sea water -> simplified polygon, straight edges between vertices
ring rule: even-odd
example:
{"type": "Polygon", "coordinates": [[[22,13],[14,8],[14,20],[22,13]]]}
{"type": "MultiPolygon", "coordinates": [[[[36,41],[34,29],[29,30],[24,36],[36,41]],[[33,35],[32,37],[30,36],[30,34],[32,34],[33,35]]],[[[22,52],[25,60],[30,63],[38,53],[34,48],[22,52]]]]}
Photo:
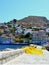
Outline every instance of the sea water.
{"type": "Polygon", "coordinates": [[[12,48],[13,49],[20,48],[24,46],[28,46],[28,44],[1,44],[0,46],[0,50],[3,50],[7,48],[12,48]]]}

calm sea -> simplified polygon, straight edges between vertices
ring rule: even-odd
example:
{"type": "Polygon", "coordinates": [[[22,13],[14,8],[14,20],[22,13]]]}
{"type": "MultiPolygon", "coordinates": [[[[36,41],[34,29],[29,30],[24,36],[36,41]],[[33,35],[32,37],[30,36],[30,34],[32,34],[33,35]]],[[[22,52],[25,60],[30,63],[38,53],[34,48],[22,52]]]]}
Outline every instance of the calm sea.
{"type": "Polygon", "coordinates": [[[7,48],[12,48],[13,49],[20,48],[24,46],[28,46],[28,44],[10,44],[12,45],[7,44],[6,46],[6,44],[2,45],[4,44],[0,45],[0,50],[3,50],[7,48]]]}

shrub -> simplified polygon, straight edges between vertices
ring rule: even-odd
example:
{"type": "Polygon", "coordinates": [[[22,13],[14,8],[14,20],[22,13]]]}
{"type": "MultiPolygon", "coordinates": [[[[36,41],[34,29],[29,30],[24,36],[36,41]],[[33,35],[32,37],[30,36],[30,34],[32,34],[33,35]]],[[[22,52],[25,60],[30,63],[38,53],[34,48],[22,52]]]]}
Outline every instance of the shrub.
{"type": "Polygon", "coordinates": [[[23,39],[20,39],[19,42],[22,43],[23,43],[23,39]]]}
{"type": "Polygon", "coordinates": [[[10,24],[6,25],[10,28],[12,27],[10,24]]]}
{"type": "Polygon", "coordinates": [[[19,39],[14,39],[15,44],[16,42],[23,43],[23,39],[21,39],[17,38],[19,39]]]}
{"type": "Polygon", "coordinates": [[[20,35],[19,38],[19,39],[24,38],[24,35],[20,35]]]}
{"type": "Polygon", "coordinates": [[[28,38],[26,42],[29,43],[30,41],[28,38]]]}

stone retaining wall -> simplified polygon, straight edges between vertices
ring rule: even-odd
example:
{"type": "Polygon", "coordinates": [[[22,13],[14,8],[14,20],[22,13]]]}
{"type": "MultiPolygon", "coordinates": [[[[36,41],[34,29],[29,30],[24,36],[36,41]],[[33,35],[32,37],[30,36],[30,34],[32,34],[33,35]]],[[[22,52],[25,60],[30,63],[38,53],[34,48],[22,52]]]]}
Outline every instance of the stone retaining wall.
{"type": "Polygon", "coordinates": [[[0,52],[0,65],[1,65],[13,59],[21,54],[25,53],[23,52],[25,51],[21,49],[17,49],[17,50],[10,51],[6,51],[0,52]]]}

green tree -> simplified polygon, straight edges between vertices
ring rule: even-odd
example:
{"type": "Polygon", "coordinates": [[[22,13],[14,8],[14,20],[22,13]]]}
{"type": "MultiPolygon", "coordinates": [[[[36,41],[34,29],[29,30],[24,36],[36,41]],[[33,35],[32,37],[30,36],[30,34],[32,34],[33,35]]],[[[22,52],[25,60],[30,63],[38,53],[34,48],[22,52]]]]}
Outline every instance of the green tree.
{"type": "Polygon", "coordinates": [[[39,29],[37,28],[33,28],[32,31],[39,31],[39,29]]]}
{"type": "Polygon", "coordinates": [[[26,39],[28,40],[25,42],[29,43],[30,41],[30,39],[26,39]]]}
{"type": "Polygon", "coordinates": [[[23,43],[23,39],[19,39],[19,42],[22,43],[23,43]]]}
{"type": "Polygon", "coordinates": [[[46,34],[49,36],[49,33],[46,34]]]}
{"type": "Polygon", "coordinates": [[[23,33],[22,35],[19,36],[19,39],[25,38],[24,37],[23,33]]]}
{"type": "Polygon", "coordinates": [[[16,28],[14,27],[10,30],[12,34],[14,34],[16,30],[16,28]]]}
{"type": "Polygon", "coordinates": [[[10,28],[12,27],[10,24],[6,25],[10,28]]]}
{"type": "Polygon", "coordinates": [[[12,29],[10,30],[12,34],[15,32],[14,29],[12,29]]]}
{"type": "Polygon", "coordinates": [[[2,36],[2,33],[0,33],[0,36],[2,36]]]}
{"type": "Polygon", "coordinates": [[[28,38],[30,37],[30,33],[28,33],[23,37],[28,38]]]}
{"type": "Polygon", "coordinates": [[[13,19],[13,22],[16,23],[18,21],[15,19],[13,19]]]}
{"type": "Polygon", "coordinates": [[[0,29],[4,29],[4,27],[2,26],[0,26],[0,29]]]}

